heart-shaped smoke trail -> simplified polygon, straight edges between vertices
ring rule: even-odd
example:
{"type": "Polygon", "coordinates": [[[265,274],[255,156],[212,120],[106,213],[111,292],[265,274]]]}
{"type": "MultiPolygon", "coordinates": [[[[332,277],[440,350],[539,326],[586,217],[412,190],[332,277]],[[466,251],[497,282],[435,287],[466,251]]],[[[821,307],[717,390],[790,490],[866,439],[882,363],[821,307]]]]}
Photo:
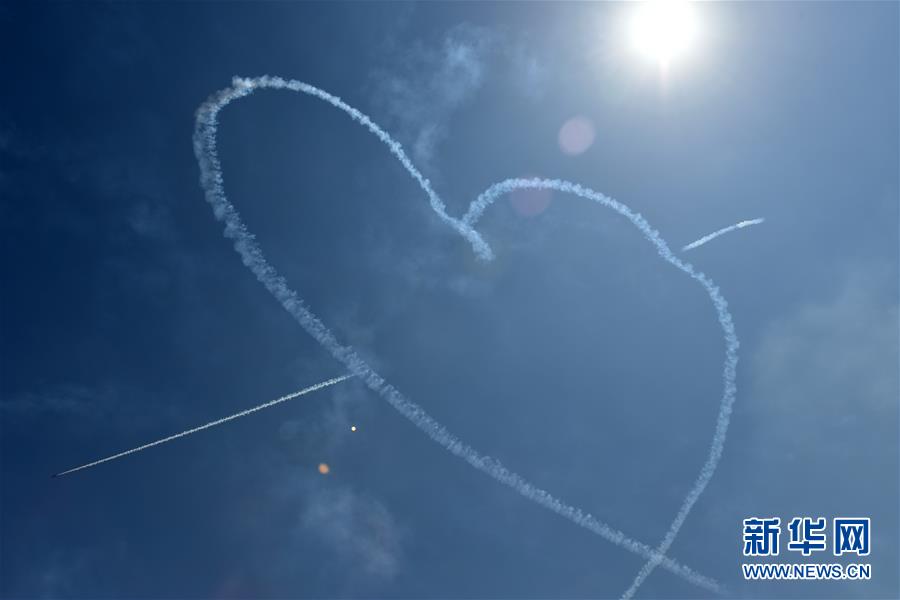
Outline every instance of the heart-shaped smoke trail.
{"type": "Polygon", "coordinates": [[[213,94],[197,111],[194,138],[194,149],[200,169],[202,186],[216,218],[224,223],[224,233],[233,243],[243,262],[266,288],[314,339],[399,412],[441,446],[501,483],[509,486],[527,498],[647,560],[625,595],[629,598],[658,565],[703,588],[719,593],[723,590],[719,583],[665,556],[691,509],[710,481],[721,456],[734,400],[738,342],[726,302],[712,280],[673,254],[666,243],[642,216],[621,203],[580,185],[561,180],[539,179],[509,179],[491,186],[475,200],[462,221],[447,215],[444,204],[394,139],[368,117],[339,98],[303,82],[267,76],[255,78],[234,78],[232,86],[213,94]],[[558,190],[592,200],[624,216],[656,247],[661,258],[686,274],[703,286],[712,301],[724,334],[726,352],[723,372],[724,388],[714,435],[707,459],[665,536],[656,549],[633,539],[598,519],[538,488],[491,457],[483,455],[457,438],[416,404],[383,379],[348,346],[344,346],[267,261],[254,237],[246,228],[238,212],[227,198],[216,146],[217,117],[220,110],[233,101],[262,88],[289,90],[316,97],[343,111],[381,140],[422,188],[438,217],[466,238],[481,259],[490,260],[493,256],[490,247],[472,227],[490,204],[502,195],[518,189],[534,188],[558,190]]]}

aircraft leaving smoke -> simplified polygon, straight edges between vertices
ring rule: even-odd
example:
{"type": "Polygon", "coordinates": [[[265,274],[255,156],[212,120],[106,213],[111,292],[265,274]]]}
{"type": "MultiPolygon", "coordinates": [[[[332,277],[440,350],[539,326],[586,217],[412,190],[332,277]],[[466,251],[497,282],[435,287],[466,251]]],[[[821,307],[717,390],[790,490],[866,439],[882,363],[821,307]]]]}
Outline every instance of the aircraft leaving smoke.
{"type": "Polygon", "coordinates": [[[89,468],[175,440],[224,423],[256,412],[275,405],[322,389],[350,378],[354,375],[344,375],[314,385],[257,406],[184,431],[138,447],[89,463],[52,475],[55,478],[89,468]]]}
{"type": "Polygon", "coordinates": [[[738,223],[721,229],[705,236],[683,247],[681,251],[687,251],[698,247],[720,236],[728,233],[732,231],[746,227],[763,223],[766,220],[763,218],[757,218],[755,219],[742,221],[738,223]]]}
{"type": "Polygon", "coordinates": [[[621,547],[648,559],[624,597],[630,597],[657,566],[662,566],[696,585],[715,592],[723,591],[719,583],[665,556],[693,506],[706,487],[720,461],[736,393],[736,373],[738,341],[726,302],[711,279],[674,255],[666,243],[641,215],[619,202],[583,186],[562,180],[538,179],[510,179],[491,186],[474,201],[465,217],[461,221],[447,215],[444,204],[395,140],[367,116],[325,91],[300,81],[263,76],[256,78],[234,78],[232,86],[213,94],[197,111],[194,136],[194,149],[201,173],[201,185],[217,219],[224,223],[224,233],[253,274],[312,337],[392,406],[438,444],[496,480],[509,486],[527,498],[593,532],[621,547]],[[333,334],[268,262],[253,235],[248,231],[236,209],[226,197],[222,172],[216,149],[217,115],[230,102],[265,88],[288,90],[316,97],[343,111],[382,141],[424,191],[432,208],[441,219],[468,240],[479,257],[487,261],[494,257],[490,247],[471,226],[497,197],[518,189],[552,189],[589,199],[615,211],[631,222],[657,250],[661,258],[698,282],[711,299],[723,331],[726,352],[723,370],[723,393],[714,434],[707,459],[665,536],[656,549],[630,538],[623,533],[536,487],[492,457],[482,455],[458,439],[417,405],[388,383],[348,346],[341,345],[333,334]]]}

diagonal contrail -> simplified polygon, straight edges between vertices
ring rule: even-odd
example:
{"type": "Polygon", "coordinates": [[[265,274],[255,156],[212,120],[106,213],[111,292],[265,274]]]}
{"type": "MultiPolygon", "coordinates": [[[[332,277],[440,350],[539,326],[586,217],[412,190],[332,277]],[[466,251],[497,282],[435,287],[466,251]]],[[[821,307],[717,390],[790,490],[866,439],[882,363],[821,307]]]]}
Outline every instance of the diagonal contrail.
{"type": "Polygon", "coordinates": [[[339,98],[304,82],[267,76],[255,78],[234,78],[232,86],[215,93],[197,109],[194,136],[194,150],[200,170],[201,186],[217,220],[223,222],[225,236],[230,239],[245,265],[282,306],[320,345],[434,441],[478,470],[513,489],[528,499],[627,550],[645,558],[647,562],[625,596],[630,596],[656,566],[661,566],[702,588],[722,593],[720,584],[665,555],[693,506],[708,484],[721,457],[736,392],[737,338],[726,301],[710,278],[673,254],[668,245],[643,217],[622,203],[580,185],[560,180],[507,180],[491,187],[474,201],[468,214],[461,220],[448,216],[443,203],[395,140],[368,117],[339,98]],[[421,187],[438,216],[469,241],[477,255],[486,261],[493,258],[492,249],[472,226],[486,208],[499,196],[521,188],[545,188],[573,194],[593,201],[616,212],[632,223],[657,250],[662,259],[689,276],[703,287],[712,301],[724,336],[725,354],[722,397],[714,434],[707,459],[664,538],[655,549],[626,535],[622,532],[539,488],[508,469],[496,459],[482,454],[459,439],[371,368],[351,347],[343,345],[266,259],[260,246],[225,193],[222,169],[217,154],[216,139],[219,112],[233,101],[265,88],[294,91],[317,98],[344,112],[380,139],[421,187]]]}
{"type": "Polygon", "coordinates": [[[724,228],[702,237],[699,239],[683,247],[681,251],[687,251],[698,247],[720,236],[742,228],[763,223],[766,220],[763,218],[755,218],[757,219],[746,220],[724,228]]]}
{"type": "Polygon", "coordinates": [[[353,375],[344,375],[314,385],[257,406],[181,432],[116,454],[53,475],[52,477],[59,477],[92,467],[172,441],[227,422],[253,413],[286,401],[311,393],[353,377],[353,375]]]}

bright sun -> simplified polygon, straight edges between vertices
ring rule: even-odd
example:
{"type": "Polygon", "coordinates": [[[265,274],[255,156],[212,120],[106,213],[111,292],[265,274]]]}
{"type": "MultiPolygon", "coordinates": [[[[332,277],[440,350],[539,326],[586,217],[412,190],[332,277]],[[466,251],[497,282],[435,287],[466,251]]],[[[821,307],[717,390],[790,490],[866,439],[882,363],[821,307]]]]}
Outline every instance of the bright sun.
{"type": "Polygon", "coordinates": [[[658,62],[663,66],[667,66],[672,60],[682,55],[689,49],[697,34],[697,25],[692,8],[688,2],[676,0],[655,0],[640,3],[631,23],[631,37],[636,48],[647,57],[658,62]]]}

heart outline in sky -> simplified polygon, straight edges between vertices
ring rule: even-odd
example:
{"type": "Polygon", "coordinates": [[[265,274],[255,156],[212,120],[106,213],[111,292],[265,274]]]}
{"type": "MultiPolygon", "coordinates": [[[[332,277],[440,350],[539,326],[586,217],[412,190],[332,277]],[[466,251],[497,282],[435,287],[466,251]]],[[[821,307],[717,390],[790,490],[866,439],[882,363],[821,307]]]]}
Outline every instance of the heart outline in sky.
{"type": "Polygon", "coordinates": [[[668,245],[641,215],[620,202],[578,184],[556,179],[508,179],[491,186],[476,198],[463,218],[459,220],[448,215],[444,203],[406,155],[399,143],[364,114],[325,91],[300,81],[264,76],[255,78],[234,78],[231,86],[213,94],[197,110],[193,143],[201,175],[201,185],[217,219],[225,224],[224,233],[233,243],[243,262],[264,286],[319,344],[433,440],[477,469],[514,489],[527,498],[647,560],[623,597],[630,598],[658,565],[707,590],[723,593],[721,584],[666,556],[682,525],[714,473],[722,453],[736,392],[736,374],[738,341],[726,301],[710,278],[673,254],[668,245]],[[238,212],[225,195],[223,177],[216,146],[217,118],[219,111],[231,102],[264,88],[288,90],[314,96],[343,111],[381,140],[421,187],[438,217],[468,240],[479,257],[485,260],[493,259],[492,250],[473,226],[489,206],[500,196],[519,189],[552,189],[595,201],[630,220],[656,248],[661,258],[700,283],[712,300],[724,335],[726,350],[723,371],[723,392],[716,427],[707,459],[663,539],[655,549],[630,537],[576,507],[567,504],[507,469],[497,459],[481,454],[460,440],[380,376],[348,346],[344,346],[267,261],[253,235],[246,228],[238,212]]]}

